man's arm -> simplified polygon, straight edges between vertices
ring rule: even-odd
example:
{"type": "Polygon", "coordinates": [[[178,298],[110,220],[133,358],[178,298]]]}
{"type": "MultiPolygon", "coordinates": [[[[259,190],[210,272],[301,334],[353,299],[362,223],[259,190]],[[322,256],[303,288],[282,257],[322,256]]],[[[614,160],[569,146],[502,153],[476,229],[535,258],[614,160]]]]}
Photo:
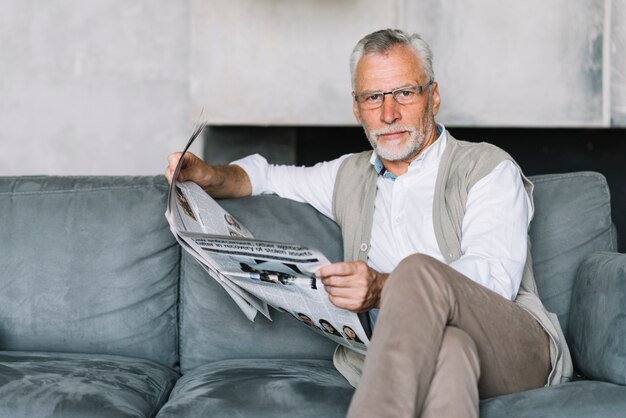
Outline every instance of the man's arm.
{"type": "MultiPolygon", "coordinates": [[[[246,172],[239,165],[214,166],[210,166],[192,153],[185,153],[184,160],[178,177],[178,181],[191,181],[196,183],[206,191],[210,195],[217,198],[232,198],[248,196],[252,194],[252,188],[250,180],[246,172]]],[[[171,154],[168,158],[168,166],[165,173],[167,180],[171,183],[174,172],[182,154],[179,152],[171,154]]]]}
{"type": "Polygon", "coordinates": [[[521,281],[527,254],[528,227],[533,214],[532,206],[523,185],[520,173],[517,167],[509,161],[504,161],[490,173],[474,185],[468,195],[465,214],[462,227],[461,250],[463,255],[457,260],[450,263],[451,267],[478,283],[510,300],[516,297],[521,281]]]}
{"type": "MultiPolygon", "coordinates": [[[[286,166],[269,166],[264,159],[238,161],[259,178],[263,178],[262,191],[271,191],[295,200],[306,201],[328,216],[332,216],[331,209],[332,188],[337,169],[345,156],[328,163],[322,163],[310,168],[286,166]],[[319,186],[328,190],[319,190],[319,186]],[[262,175],[256,172],[267,173],[262,175]],[[287,187],[282,186],[287,182],[287,187]],[[320,197],[323,204],[319,203],[320,197]]],[[[377,272],[362,261],[334,263],[323,267],[316,273],[322,280],[331,302],[337,306],[355,312],[362,312],[379,307],[381,291],[389,274],[377,272]]],[[[249,196],[253,191],[252,182],[246,170],[239,165],[233,164],[226,166],[210,166],[193,154],[187,152],[177,181],[194,181],[212,196],[231,198],[249,196]]],[[[179,151],[168,156],[168,167],[165,174],[170,183],[181,155],[179,151]]]]}
{"type": "Polygon", "coordinates": [[[281,197],[300,202],[308,203],[327,217],[333,218],[332,207],[332,201],[335,179],[339,168],[346,155],[330,161],[318,163],[309,167],[290,165],[279,165],[269,164],[266,159],[259,155],[255,154],[231,163],[241,166],[249,176],[252,186],[252,194],[276,194],[281,197]]]}

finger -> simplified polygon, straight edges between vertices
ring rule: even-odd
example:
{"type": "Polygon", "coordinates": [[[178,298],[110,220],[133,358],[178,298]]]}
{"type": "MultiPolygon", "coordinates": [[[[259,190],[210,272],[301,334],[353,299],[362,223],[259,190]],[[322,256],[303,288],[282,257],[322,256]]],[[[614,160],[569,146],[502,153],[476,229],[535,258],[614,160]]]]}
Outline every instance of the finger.
{"type": "Polygon", "coordinates": [[[362,287],[366,288],[370,286],[370,276],[367,269],[361,270],[358,265],[351,268],[349,274],[343,275],[334,275],[323,277],[321,278],[322,282],[330,286],[355,288],[362,287]]]}
{"type": "Polygon", "coordinates": [[[170,154],[168,157],[168,165],[170,168],[173,167],[175,168],[177,165],[181,157],[182,153],[178,152],[177,152],[170,154]]]}
{"type": "Polygon", "coordinates": [[[354,272],[354,267],[353,263],[345,262],[340,262],[327,265],[320,268],[316,273],[320,277],[322,278],[330,276],[343,276],[355,273],[354,272]]]}
{"type": "Polygon", "coordinates": [[[328,276],[321,279],[325,287],[334,287],[349,288],[356,287],[355,281],[355,277],[351,275],[346,276],[328,276]]]}
{"type": "MultiPolygon", "coordinates": [[[[168,168],[165,173],[165,175],[169,183],[171,184],[175,170],[172,169],[168,167],[168,168]]],[[[181,182],[185,181],[184,177],[185,177],[183,173],[181,171],[178,176],[177,181],[181,182]]]]}
{"type": "Polygon", "coordinates": [[[173,176],[179,163],[181,157],[184,159],[181,165],[181,169],[177,177],[177,181],[182,182],[187,181],[193,177],[189,171],[193,163],[193,159],[197,157],[190,153],[183,154],[178,152],[170,155],[168,158],[169,167],[168,168],[170,172],[170,178],[173,178],[173,176]]]}
{"type": "Polygon", "coordinates": [[[353,312],[359,312],[361,309],[361,304],[349,298],[339,297],[333,296],[329,296],[329,300],[336,306],[343,309],[346,309],[353,312]]]}

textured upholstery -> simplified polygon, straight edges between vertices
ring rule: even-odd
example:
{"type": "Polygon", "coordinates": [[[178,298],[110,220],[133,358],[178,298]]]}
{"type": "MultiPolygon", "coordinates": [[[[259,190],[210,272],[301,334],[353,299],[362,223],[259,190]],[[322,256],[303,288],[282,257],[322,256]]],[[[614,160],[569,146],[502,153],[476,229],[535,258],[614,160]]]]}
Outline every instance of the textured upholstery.
{"type": "Polygon", "coordinates": [[[0,416],[9,418],[87,417],[94,418],[153,417],[166,400],[178,377],[177,373],[165,367],[147,360],[114,356],[12,352],[0,352],[0,416]]]}
{"type": "MultiPolygon", "coordinates": [[[[208,416],[273,417],[340,417],[345,415],[353,390],[331,365],[333,344],[282,312],[272,311],[273,323],[259,315],[254,323],[247,320],[224,291],[188,254],[182,256],[164,217],[167,185],[163,177],[21,177],[0,179],[0,351],[0,390],[0,417],[185,417],[208,416]]],[[[588,377],[625,384],[626,268],[623,255],[605,252],[615,250],[614,228],[611,224],[608,188],[602,176],[593,172],[534,177],[536,212],[531,228],[532,250],[539,292],[549,309],[558,314],[568,333],[576,366],[588,377]]],[[[481,417],[493,417],[626,417],[626,386],[598,381],[580,381],[481,401],[481,417]]],[[[310,207],[271,195],[220,202],[259,238],[306,243],[322,250],[333,262],[342,258],[339,228],[310,207]]]]}
{"type": "Polygon", "coordinates": [[[332,362],[323,360],[232,360],[216,362],[199,367],[182,377],[177,383],[168,402],[159,413],[158,418],[205,417],[273,418],[279,417],[318,418],[337,418],[344,417],[354,390],[334,368],[332,362]]]}
{"type": "Polygon", "coordinates": [[[480,404],[480,418],[622,418],[626,417],[626,387],[603,382],[591,381],[578,381],[569,383],[483,400],[480,404]]]}
{"type": "MultiPolygon", "coordinates": [[[[184,373],[210,361],[238,358],[298,358],[331,359],[335,344],[311,331],[288,314],[271,310],[272,323],[259,313],[254,323],[247,320],[223,290],[191,257],[184,254],[182,264],[181,293],[181,369],[184,373]]],[[[235,200],[224,200],[219,202],[257,237],[267,240],[282,240],[311,245],[321,250],[333,261],[341,260],[342,252],[340,233],[337,225],[307,205],[272,196],[259,196],[235,200]]]]}
{"type": "Polygon", "coordinates": [[[0,211],[2,219],[0,234],[0,350],[46,351],[115,354],[146,358],[173,367],[178,363],[176,315],[179,249],[164,218],[166,183],[162,177],[20,177],[16,178],[0,178],[0,211]]]}
{"type": "Polygon", "coordinates": [[[572,290],[577,269],[582,261],[588,254],[598,251],[615,251],[615,240],[610,211],[610,195],[606,181],[601,174],[589,172],[535,176],[530,178],[535,185],[534,198],[536,208],[530,231],[534,271],[540,297],[549,311],[556,313],[566,336],[568,335],[568,319],[572,290]]]}
{"type": "Polygon", "coordinates": [[[602,252],[589,255],[579,269],[572,302],[574,308],[570,312],[570,349],[577,368],[585,377],[626,385],[626,255],[602,252]]]}

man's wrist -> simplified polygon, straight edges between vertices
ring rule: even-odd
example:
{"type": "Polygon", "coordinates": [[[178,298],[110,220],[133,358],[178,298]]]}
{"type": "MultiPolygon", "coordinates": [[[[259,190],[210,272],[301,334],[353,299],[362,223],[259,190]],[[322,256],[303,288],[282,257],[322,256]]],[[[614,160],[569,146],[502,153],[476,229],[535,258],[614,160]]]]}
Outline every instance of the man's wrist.
{"type": "Polygon", "coordinates": [[[231,165],[222,166],[211,166],[206,172],[206,182],[203,188],[209,195],[218,198],[234,198],[247,196],[251,195],[252,190],[250,181],[248,176],[244,169],[237,165],[231,165]]]}
{"type": "Polygon", "coordinates": [[[374,305],[375,308],[380,308],[380,302],[383,288],[389,276],[389,274],[388,273],[384,273],[376,272],[376,276],[374,280],[375,286],[375,291],[376,297],[374,305]]]}
{"type": "Polygon", "coordinates": [[[213,196],[216,190],[216,178],[218,175],[216,168],[209,165],[204,175],[204,178],[201,184],[202,188],[206,192],[210,195],[213,196]]]}

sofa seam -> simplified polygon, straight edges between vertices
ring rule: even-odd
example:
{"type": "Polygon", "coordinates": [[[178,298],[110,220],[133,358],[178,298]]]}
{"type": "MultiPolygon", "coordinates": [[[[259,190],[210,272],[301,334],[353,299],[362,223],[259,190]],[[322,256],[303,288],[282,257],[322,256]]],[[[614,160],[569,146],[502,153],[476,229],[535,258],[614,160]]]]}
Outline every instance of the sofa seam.
{"type": "Polygon", "coordinates": [[[610,223],[612,223],[611,202],[611,194],[609,186],[605,176],[599,172],[587,171],[582,171],[580,172],[553,174],[547,174],[535,176],[530,179],[533,184],[546,183],[566,179],[581,177],[590,177],[596,179],[601,187],[603,194],[607,197],[607,201],[609,206],[609,217],[610,223]]]}
{"type": "Polygon", "coordinates": [[[593,171],[581,171],[577,172],[562,173],[546,174],[541,174],[533,176],[529,176],[532,183],[537,183],[552,182],[552,181],[578,177],[593,177],[606,183],[605,177],[601,173],[593,171]]]}
{"type": "Polygon", "coordinates": [[[611,222],[610,233],[610,241],[609,246],[613,252],[617,252],[618,250],[617,240],[618,240],[616,228],[613,222],[611,222]]]}
{"type": "Polygon", "coordinates": [[[168,385],[167,383],[162,386],[158,396],[157,401],[154,407],[152,408],[149,417],[155,417],[169,399],[170,394],[173,389],[178,378],[173,383],[171,389],[168,391],[166,391],[168,385]]]}
{"type": "Polygon", "coordinates": [[[121,190],[150,189],[159,189],[159,187],[155,185],[132,185],[130,186],[125,186],[101,187],[85,189],[74,189],[52,190],[45,191],[45,190],[34,191],[24,192],[15,191],[7,192],[0,192],[0,196],[21,196],[44,195],[65,194],[78,193],[76,192],[85,193],[121,190]]]}
{"type": "Polygon", "coordinates": [[[179,268],[178,292],[177,307],[178,305],[177,314],[178,314],[177,323],[178,330],[177,335],[177,345],[179,364],[179,374],[183,376],[183,363],[182,359],[183,347],[183,342],[184,338],[182,337],[184,317],[183,296],[184,290],[183,281],[185,278],[185,271],[184,264],[186,263],[182,247],[179,246],[179,256],[180,261],[179,268]]]}

